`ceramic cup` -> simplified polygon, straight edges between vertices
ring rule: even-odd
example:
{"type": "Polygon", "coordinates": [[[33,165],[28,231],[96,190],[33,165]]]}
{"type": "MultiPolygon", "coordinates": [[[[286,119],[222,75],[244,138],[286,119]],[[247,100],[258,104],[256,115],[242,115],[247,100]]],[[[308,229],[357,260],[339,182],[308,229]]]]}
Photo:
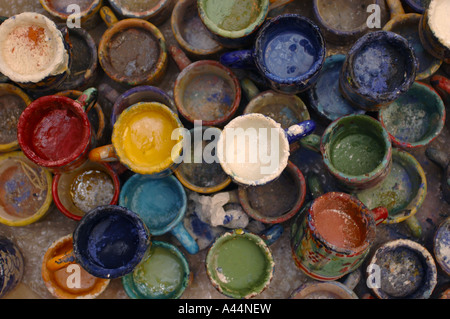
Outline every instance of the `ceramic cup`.
{"type": "Polygon", "coordinates": [[[112,11],[109,7],[102,7],[100,10],[100,15],[108,27],[102,36],[98,49],[98,57],[101,67],[110,78],[119,83],[132,86],[148,84],[146,85],[152,85],[160,82],[167,69],[168,59],[165,38],[159,29],[151,23],[142,19],[136,19],[130,18],[119,21],[112,11]]]}
{"type": "Polygon", "coordinates": [[[40,0],[40,3],[45,10],[54,18],[60,21],[69,21],[74,23],[76,19],[80,19],[80,23],[82,28],[92,29],[98,21],[98,12],[102,6],[103,0],[93,0],[81,1],[69,2],[62,0],[40,0]],[[73,8],[69,7],[68,8],[69,4],[75,4],[79,6],[80,12],[78,15],[73,8]]]}
{"type": "Polygon", "coordinates": [[[120,189],[120,184],[118,176],[114,170],[106,163],[98,163],[86,161],[82,166],[70,172],[59,174],[55,174],[52,185],[52,194],[56,207],[66,216],[74,220],[80,220],[88,212],[98,206],[109,205],[115,205],[118,201],[120,189]]]}
{"type": "Polygon", "coordinates": [[[318,26],[305,17],[295,14],[284,14],[273,18],[263,25],[257,34],[253,49],[223,53],[220,58],[220,62],[226,66],[233,68],[256,68],[260,75],[266,79],[271,88],[282,93],[295,94],[305,91],[316,81],[325,59],[325,42],[318,26]]]}
{"type": "Polygon", "coordinates": [[[341,45],[344,43],[349,43],[354,41],[360,37],[363,34],[369,31],[367,20],[372,11],[367,9],[371,5],[380,6],[381,1],[377,0],[366,0],[362,1],[358,0],[340,0],[331,2],[326,0],[314,0],[312,5],[314,17],[320,26],[325,38],[330,42],[341,45]]]}
{"type": "Polygon", "coordinates": [[[151,175],[155,178],[170,175],[179,163],[178,159],[181,155],[183,143],[183,134],[174,134],[178,128],[180,131],[183,127],[177,115],[166,106],[157,102],[142,102],[133,105],[122,112],[114,126],[111,139],[112,144],[101,146],[90,151],[89,156],[90,160],[96,162],[112,162],[119,161],[135,173],[147,175],[151,175]]]}
{"type": "Polygon", "coordinates": [[[95,136],[88,118],[86,111],[90,110],[90,105],[95,103],[97,99],[97,91],[94,87],[85,91],[76,101],[65,96],[51,95],[41,97],[34,101],[24,110],[19,119],[18,126],[18,138],[19,144],[23,152],[30,160],[39,165],[47,168],[53,172],[62,172],[72,170],[79,166],[87,159],[90,148],[95,142],[95,136]]]}
{"type": "MultiPolygon", "coordinates": [[[[91,124],[91,128],[93,129],[95,137],[96,144],[101,142],[102,138],[104,137],[105,127],[105,117],[102,106],[96,101],[87,113],[88,118],[91,124]]],[[[66,90],[64,91],[60,91],[54,94],[56,95],[65,96],[70,98],[74,100],[78,99],[83,93],[82,91],[74,90],[66,90]]]]}
{"type": "Polygon", "coordinates": [[[109,284],[110,280],[95,277],[87,272],[77,263],[72,263],[55,271],[51,270],[47,267],[47,262],[55,257],[65,253],[73,249],[73,241],[72,234],[59,238],[59,239],[53,242],[46,252],[43,258],[41,271],[41,275],[46,287],[53,296],[59,299],[92,299],[97,297],[105,291],[109,284]],[[73,279],[75,275],[79,281],[73,279]]]}
{"type": "Polygon", "coordinates": [[[447,153],[443,150],[439,150],[433,147],[428,147],[425,152],[425,155],[435,164],[442,170],[441,183],[442,196],[444,200],[450,203],[450,161],[447,153]]]}
{"type": "Polygon", "coordinates": [[[0,117],[3,119],[0,125],[0,152],[10,152],[19,149],[19,144],[17,140],[17,125],[19,116],[23,111],[32,101],[30,97],[22,90],[17,86],[7,83],[0,83],[0,117]]]}
{"type": "Polygon", "coordinates": [[[252,233],[239,229],[225,233],[216,239],[208,251],[206,258],[206,269],[208,277],[215,288],[221,293],[229,297],[239,299],[248,299],[256,296],[265,290],[269,285],[272,279],[275,263],[270,249],[261,237],[252,233]]]}
{"type": "Polygon", "coordinates": [[[437,283],[437,269],[432,255],[421,245],[411,240],[403,239],[398,239],[385,243],[375,251],[368,264],[366,271],[371,283],[370,287],[377,297],[381,299],[426,299],[430,297],[437,283]]]}
{"type": "Polygon", "coordinates": [[[73,234],[73,248],[60,253],[47,261],[46,266],[50,271],[56,271],[74,262],[78,264],[91,275],[95,277],[107,279],[112,279],[121,277],[131,272],[141,261],[150,245],[150,233],[141,218],[135,213],[124,207],[113,205],[106,205],[104,206],[99,206],[87,213],[83,217],[79,222],[73,234]]]}
{"type": "Polygon", "coordinates": [[[176,40],[179,45],[189,57],[198,59],[205,58],[212,58],[224,49],[213,37],[211,33],[203,24],[199,16],[197,6],[197,0],[178,0],[172,12],[171,21],[172,32],[176,40]]]}
{"type": "Polygon", "coordinates": [[[288,164],[288,158],[290,154],[289,145],[294,142],[312,133],[315,128],[315,122],[311,120],[307,120],[295,125],[290,126],[287,130],[282,129],[280,124],[276,122],[271,118],[259,113],[252,113],[236,117],[226,125],[219,138],[217,145],[217,151],[218,159],[224,171],[237,183],[244,186],[256,186],[263,185],[276,179],[281,174],[288,164]]]}
{"type": "Polygon", "coordinates": [[[353,114],[364,114],[365,110],[356,107],[344,98],[339,89],[339,79],[342,67],[345,60],[346,56],[342,54],[335,54],[327,57],[325,61],[316,83],[306,92],[310,105],[315,112],[328,123],[337,119],[342,116],[353,114]]]}
{"type": "Polygon", "coordinates": [[[46,169],[37,165],[29,160],[22,152],[17,151],[7,153],[0,155],[0,223],[10,226],[25,226],[33,223],[41,219],[46,215],[50,208],[52,203],[51,187],[52,181],[52,174],[46,169]]]}
{"type": "Polygon", "coordinates": [[[135,268],[133,272],[121,278],[123,287],[128,296],[133,299],[176,299],[180,298],[191,281],[192,276],[187,259],[181,251],[173,245],[162,241],[152,241],[152,244],[140,264],[135,268]]]}
{"type": "Polygon", "coordinates": [[[214,36],[216,40],[224,46],[234,48],[244,46],[251,42],[255,32],[260,28],[268,15],[269,11],[276,9],[292,1],[293,0],[260,0],[224,2],[217,0],[197,0],[198,12],[203,23],[214,36]]]}
{"type": "Polygon", "coordinates": [[[449,23],[446,17],[447,12],[450,8],[450,1],[431,0],[429,5],[422,17],[419,26],[419,33],[422,44],[429,53],[438,59],[442,60],[446,63],[450,63],[450,38],[448,34],[449,23]]]}
{"type": "Polygon", "coordinates": [[[133,105],[140,102],[158,102],[167,106],[174,112],[178,112],[173,100],[165,91],[157,87],[144,85],[134,87],[121,94],[105,82],[99,85],[99,91],[109,102],[114,103],[111,112],[110,124],[112,129],[120,115],[124,110],[133,105]]]}
{"type": "Polygon", "coordinates": [[[8,238],[3,235],[0,235],[0,298],[6,295],[14,289],[22,279],[24,272],[24,258],[19,248],[12,240],[8,238]]]}
{"type": "Polygon", "coordinates": [[[418,212],[424,201],[427,193],[427,182],[425,173],[422,167],[415,157],[407,152],[394,147],[392,154],[392,167],[388,176],[379,184],[375,187],[358,192],[354,195],[370,209],[382,206],[387,208],[389,213],[388,217],[384,222],[389,224],[405,222],[416,237],[419,239],[422,233],[422,229],[415,215],[418,212]]]}
{"type": "Polygon", "coordinates": [[[375,31],[366,34],[357,40],[348,52],[341,71],[339,82],[341,92],[346,99],[355,106],[370,111],[374,111],[378,110],[396,99],[410,88],[414,81],[416,76],[417,62],[414,51],[408,41],[404,38],[396,33],[385,31],[375,31]]]}
{"type": "Polygon", "coordinates": [[[203,153],[215,145],[217,145],[218,136],[220,136],[221,130],[214,127],[200,126],[202,127],[195,127],[189,131],[189,135],[190,139],[188,145],[184,146],[183,151],[190,154],[188,158],[184,157],[182,162],[177,168],[174,173],[178,180],[187,188],[195,192],[205,194],[215,193],[224,189],[231,183],[231,179],[223,170],[217,160],[209,162],[203,157],[203,153]]]}
{"type": "Polygon", "coordinates": [[[284,222],[295,216],[302,206],[306,195],[306,181],[301,171],[293,163],[289,161],[287,166],[280,176],[275,180],[262,186],[248,187],[239,186],[238,192],[241,205],[247,214],[252,218],[267,224],[275,224],[284,222]]]}
{"type": "Polygon", "coordinates": [[[169,176],[159,179],[154,179],[148,176],[135,174],[124,184],[120,192],[119,205],[127,208],[137,213],[142,219],[153,236],[157,236],[169,233],[176,237],[189,254],[196,254],[199,249],[197,243],[188,232],[184,226],[183,221],[186,211],[187,203],[187,199],[185,191],[181,183],[173,176],[169,176]]]}
{"type": "Polygon", "coordinates": [[[94,84],[98,74],[98,50],[95,41],[89,33],[89,32],[82,28],[71,28],[68,32],[69,40],[72,47],[72,61],[69,74],[65,81],[58,87],[58,91],[73,90],[83,90],[94,84]]]}
{"type": "Polygon", "coordinates": [[[445,125],[446,111],[444,103],[439,95],[430,85],[416,81],[409,90],[385,108],[379,111],[378,118],[387,131],[394,146],[408,150],[425,147],[439,136],[445,125]]]}
{"type": "Polygon", "coordinates": [[[391,167],[392,147],[388,133],[384,128],[379,121],[367,115],[347,115],[339,118],[328,125],[320,139],[320,150],[326,168],[337,181],[339,186],[345,190],[358,191],[376,186],[386,178],[390,171],[391,167]]]}
{"type": "Polygon", "coordinates": [[[3,48],[0,58],[0,71],[11,80],[23,88],[41,94],[57,89],[68,76],[71,64],[71,52],[67,36],[67,27],[60,31],[54,22],[43,15],[36,13],[28,12],[24,12],[6,19],[0,26],[0,42],[3,48]]]}
{"type": "Polygon", "coordinates": [[[233,117],[239,107],[241,99],[241,90],[238,79],[232,71],[218,62],[213,60],[202,60],[192,63],[187,57],[182,50],[172,45],[169,50],[172,57],[175,61],[181,71],[177,77],[174,87],[174,100],[179,113],[187,120],[192,123],[197,120],[202,120],[202,125],[209,126],[219,126],[223,125],[233,117]]]}
{"type": "Polygon", "coordinates": [[[450,246],[450,217],[448,217],[442,221],[439,226],[434,236],[433,241],[433,250],[436,260],[443,271],[448,275],[450,275],[450,261],[447,253],[450,246]]]}
{"type": "Polygon", "coordinates": [[[169,18],[173,8],[176,1],[174,0],[141,1],[129,0],[108,0],[112,8],[121,16],[128,18],[134,18],[147,20],[152,23],[156,25],[161,25],[169,18]]]}
{"type": "Polygon", "coordinates": [[[402,1],[406,7],[407,8],[412,11],[421,14],[423,14],[428,6],[430,2],[430,0],[402,0],[402,1]]]}
{"type": "Polygon", "coordinates": [[[353,271],[359,267],[369,252],[376,236],[376,226],[388,217],[387,208],[380,207],[371,211],[357,199],[349,194],[337,192],[328,192],[315,199],[305,213],[295,219],[291,234],[291,245],[293,257],[296,264],[303,272],[312,278],[323,281],[336,280],[353,271]]]}
{"type": "Polygon", "coordinates": [[[407,39],[414,51],[414,53],[418,61],[418,65],[416,73],[416,81],[424,80],[425,79],[436,73],[442,64],[442,60],[436,58],[428,53],[423,46],[420,40],[418,28],[422,15],[417,13],[410,13],[406,14],[403,8],[400,0],[389,0],[387,3],[389,7],[391,18],[382,29],[385,31],[389,31],[397,33],[407,39]]]}

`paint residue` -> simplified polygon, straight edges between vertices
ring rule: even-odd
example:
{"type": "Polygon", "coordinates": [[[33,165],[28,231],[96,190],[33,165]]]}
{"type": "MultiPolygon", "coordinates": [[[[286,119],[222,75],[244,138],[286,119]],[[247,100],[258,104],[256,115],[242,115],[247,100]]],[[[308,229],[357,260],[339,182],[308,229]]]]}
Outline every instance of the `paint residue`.
{"type": "Polygon", "coordinates": [[[206,14],[210,20],[220,28],[229,31],[237,31],[242,30],[249,26],[256,21],[261,11],[260,0],[230,0],[226,1],[220,0],[205,0],[205,8],[206,14]]]}
{"type": "Polygon", "coordinates": [[[430,4],[428,11],[429,19],[429,24],[430,28],[441,43],[450,49],[450,20],[448,17],[450,10],[450,0],[433,0],[430,4]]]}

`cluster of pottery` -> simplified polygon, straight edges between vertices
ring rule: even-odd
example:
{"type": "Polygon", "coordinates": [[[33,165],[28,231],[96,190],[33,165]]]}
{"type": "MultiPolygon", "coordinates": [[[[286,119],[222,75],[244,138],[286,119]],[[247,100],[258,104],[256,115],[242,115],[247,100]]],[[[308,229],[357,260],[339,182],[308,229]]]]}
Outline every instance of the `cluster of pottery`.
{"type": "MultiPolygon", "coordinates": [[[[369,253],[375,238],[377,224],[406,222],[415,236],[420,236],[420,226],[414,216],[424,201],[427,189],[425,172],[408,150],[429,145],[442,131],[445,120],[444,97],[450,92],[447,78],[433,76],[434,87],[418,81],[430,78],[444,62],[450,62],[450,48],[437,39],[428,23],[429,14],[405,14],[399,1],[388,1],[393,19],[381,31],[339,31],[326,24],[319,0],[313,1],[318,24],[298,14],[273,14],[289,1],[159,0],[151,9],[142,4],[126,5],[127,1],[108,0],[112,9],[99,0],[82,2],[81,28],[68,28],[69,15],[51,1],[40,0],[42,5],[61,25],[37,13],[23,13],[7,19],[0,25],[0,43],[21,42],[7,54],[0,54],[0,70],[11,83],[0,84],[5,103],[15,104],[15,123],[6,122],[14,133],[0,147],[0,179],[5,186],[0,191],[0,222],[10,226],[26,226],[43,218],[53,202],[61,213],[78,222],[75,231],[49,247],[42,264],[42,276],[49,291],[57,298],[94,298],[104,291],[111,279],[122,278],[123,287],[130,298],[180,298],[192,278],[187,260],[180,248],[152,237],[171,233],[187,254],[196,254],[202,249],[184,223],[188,200],[185,189],[203,196],[217,195],[233,183],[238,188],[234,204],[242,208],[247,217],[271,226],[259,234],[238,227],[217,237],[208,248],[205,264],[212,285],[229,298],[252,298],[269,286],[275,265],[269,246],[280,236],[282,222],[292,219],[291,233],[292,259],[304,273],[328,286],[324,290],[337,297],[356,298],[355,294],[335,280],[356,272],[369,253]],[[279,154],[277,167],[265,175],[259,173],[262,164],[232,165],[223,150],[229,130],[249,127],[275,130],[279,154]],[[301,146],[320,152],[326,168],[343,191],[323,193],[313,176],[307,179],[288,157],[301,146]],[[217,163],[185,162],[186,154],[198,154],[192,138],[207,132],[217,137],[217,163]],[[157,87],[167,71],[170,55],[180,71],[174,84],[173,97],[157,87]],[[112,102],[110,144],[101,145],[105,127],[104,113],[98,102],[99,93],[112,102]],[[108,78],[129,88],[123,95],[106,86],[93,88],[98,63],[108,78]],[[322,136],[314,134],[316,123],[311,119],[306,105],[297,94],[306,93],[310,107],[328,123],[322,136]],[[326,42],[355,42],[347,55],[326,55],[326,42]],[[107,26],[97,49],[88,31],[100,16],[107,26]],[[168,46],[158,26],[170,18],[173,34],[180,47],[168,46]],[[72,272],[81,272],[82,286],[71,285],[72,272]],[[48,63],[46,68],[27,75],[33,63],[48,63]],[[187,135],[172,135],[186,126],[194,126],[187,135]],[[239,116],[242,92],[249,102],[239,116]],[[125,171],[133,174],[122,184],[119,179],[125,171]],[[280,211],[273,211],[271,201],[280,202],[280,211]],[[307,189],[313,192],[311,202],[305,201],[307,189]],[[403,35],[402,31],[414,29],[414,34],[403,35]],[[44,50],[35,55],[35,45],[44,50]],[[50,36],[44,45],[44,34],[50,36]],[[202,128],[194,127],[201,120],[202,128]]],[[[422,286],[407,291],[398,278],[386,279],[391,286],[373,290],[379,298],[428,298],[436,285],[436,271],[432,256],[414,241],[387,242],[369,262],[387,268],[390,262],[411,262],[411,277],[421,276],[422,286]]],[[[18,273],[23,272],[23,258],[6,243],[0,242],[1,261],[8,258],[8,281],[0,294],[4,294],[20,280],[18,273]]],[[[310,285],[292,293],[292,298],[305,298],[321,290],[310,285]]],[[[448,247],[448,221],[435,236],[448,247]]],[[[447,164],[431,149],[428,155],[437,162],[447,164]]],[[[448,259],[440,265],[449,273],[448,259]]],[[[445,247],[435,249],[437,257],[445,247]]]]}

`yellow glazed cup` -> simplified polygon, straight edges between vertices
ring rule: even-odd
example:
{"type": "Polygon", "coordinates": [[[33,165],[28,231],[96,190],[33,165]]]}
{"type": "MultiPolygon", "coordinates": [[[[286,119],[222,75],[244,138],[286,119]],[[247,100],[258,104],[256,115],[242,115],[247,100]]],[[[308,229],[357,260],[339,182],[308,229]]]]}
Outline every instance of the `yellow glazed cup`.
{"type": "Polygon", "coordinates": [[[141,174],[154,175],[154,177],[163,177],[171,174],[179,162],[182,150],[183,138],[183,134],[175,134],[184,128],[178,117],[170,108],[163,104],[156,102],[141,102],[131,106],[122,112],[114,126],[112,134],[112,144],[107,145],[96,148],[90,151],[89,157],[90,161],[105,162],[119,161],[135,173],[141,174]]]}

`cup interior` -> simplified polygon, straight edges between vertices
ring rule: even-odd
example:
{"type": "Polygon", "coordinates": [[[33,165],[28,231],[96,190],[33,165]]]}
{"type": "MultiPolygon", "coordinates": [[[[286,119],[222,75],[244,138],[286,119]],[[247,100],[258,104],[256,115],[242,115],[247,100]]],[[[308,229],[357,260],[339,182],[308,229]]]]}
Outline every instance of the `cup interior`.
{"type": "Polygon", "coordinates": [[[79,103],[67,97],[54,95],[50,95],[39,98],[30,104],[22,113],[19,119],[18,126],[18,139],[22,150],[28,158],[40,165],[47,167],[54,167],[63,166],[70,163],[79,157],[82,153],[89,146],[91,138],[91,126],[88,118],[85,112],[79,103]]]}
{"type": "Polygon", "coordinates": [[[259,70],[269,79],[279,83],[289,83],[293,81],[303,81],[310,78],[318,72],[321,68],[325,58],[325,45],[324,40],[319,28],[308,19],[298,15],[292,14],[285,14],[272,19],[263,25],[258,34],[255,44],[255,59],[259,70]]]}
{"type": "Polygon", "coordinates": [[[53,197],[58,208],[63,214],[72,219],[79,220],[88,212],[98,206],[108,205],[113,205],[117,203],[120,187],[120,183],[116,174],[107,164],[86,161],[81,167],[73,171],[56,175],[54,179],[53,192],[53,197]]]}
{"type": "Polygon", "coordinates": [[[375,174],[389,162],[391,154],[391,144],[387,132],[377,120],[365,115],[348,115],[340,118],[332,123],[326,130],[321,141],[321,149],[325,164],[330,170],[336,174],[346,176],[365,176],[369,177],[375,174]]]}
{"type": "Polygon", "coordinates": [[[189,283],[190,272],[188,263],[185,257],[178,248],[168,243],[159,241],[152,241],[152,244],[142,261],[133,271],[122,279],[123,285],[126,292],[131,298],[166,299],[172,299],[179,298],[183,293],[189,283]]]}
{"type": "Polygon", "coordinates": [[[129,107],[123,111],[114,125],[112,136],[112,141],[115,150],[121,162],[127,166],[133,171],[140,174],[152,174],[159,173],[174,165],[174,161],[181,155],[183,137],[181,133],[176,140],[172,138],[172,134],[183,127],[176,114],[163,104],[156,102],[140,102],[129,107]]]}
{"type": "Polygon", "coordinates": [[[333,193],[327,193],[315,199],[309,211],[310,215],[308,221],[316,235],[331,247],[344,251],[361,251],[367,247],[369,241],[373,240],[374,233],[373,229],[374,225],[373,218],[370,218],[368,210],[363,204],[356,199],[344,193],[333,193]]]}
{"type": "Polygon", "coordinates": [[[121,191],[119,201],[120,205],[126,207],[139,215],[153,235],[162,235],[174,228],[178,223],[182,222],[186,209],[187,203],[187,199],[185,191],[180,182],[172,175],[164,178],[154,179],[148,176],[136,174],[129,179],[124,185],[121,191]]]}
{"type": "Polygon", "coordinates": [[[179,111],[184,117],[192,122],[196,120],[202,120],[205,125],[214,125],[218,123],[222,123],[233,115],[236,111],[239,105],[241,94],[240,87],[237,79],[231,71],[217,62],[208,60],[205,60],[192,63],[182,71],[178,76],[175,84],[174,93],[175,102],[179,111]]]}
{"type": "Polygon", "coordinates": [[[413,83],[416,75],[417,61],[413,50],[406,39],[401,36],[389,31],[380,31],[367,34],[359,39],[353,46],[348,53],[349,75],[358,91],[361,94],[376,100],[406,91],[413,83]]]}
{"type": "Polygon", "coordinates": [[[251,33],[259,27],[264,21],[268,12],[269,0],[232,1],[210,0],[199,0],[198,3],[199,15],[203,22],[211,32],[220,36],[227,38],[241,38],[251,33]]]}
{"type": "Polygon", "coordinates": [[[74,232],[73,238],[74,244],[74,254],[76,259],[84,269],[94,276],[102,278],[115,278],[120,277],[132,271],[142,259],[148,247],[150,235],[145,225],[139,217],[133,212],[123,207],[112,205],[99,206],[85,215],[79,223],[74,232]]]}
{"type": "Polygon", "coordinates": [[[379,117],[384,126],[392,138],[394,143],[402,147],[409,148],[423,146],[429,144],[442,130],[444,126],[445,112],[445,107],[442,100],[438,94],[427,85],[417,82],[415,82],[409,90],[385,108],[379,110],[379,117]]]}
{"type": "Polygon", "coordinates": [[[289,150],[289,143],[287,139],[286,134],[279,123],[264,115],[256,113],[252,113],[234,118],[224,129],[221,134],[217,145],[217,152],[219,161],[224,171],[236,181],[241,184],[254,186],[261,185],[273,180],[278,177],[288,164],[289,150]]]}
{"type": "Polygon", "coordinates": [[[267,287],[271,280],[273,273],[274,262],[270,250],[261,238],[251,233],[240,233],[232,232],[219,237],[208,252],[206,259],[206,267],[208,276],[215,287],[224,295],[234,298],[249,298],[260,293],[267,287]]]}

